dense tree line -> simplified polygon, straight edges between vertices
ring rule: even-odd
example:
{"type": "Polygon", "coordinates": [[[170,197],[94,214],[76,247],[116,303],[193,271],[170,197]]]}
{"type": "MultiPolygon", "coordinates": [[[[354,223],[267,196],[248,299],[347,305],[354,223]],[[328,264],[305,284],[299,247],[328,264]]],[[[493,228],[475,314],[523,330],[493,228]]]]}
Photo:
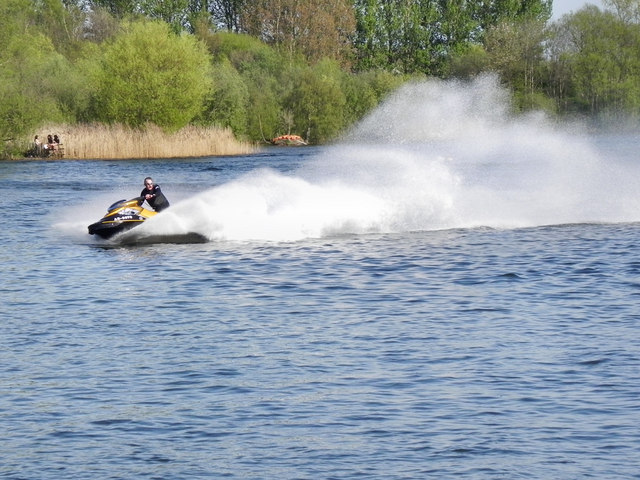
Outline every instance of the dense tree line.
{"type": "Polygon", "coordinates": [[[2,0],[0,10],[0,150],[9,148],[12,140],[22,140],[42,123],[121,123],[138,128],[152,122],[171,132],[189,124],[230,126],[238,137],[259,142],[282,133],[299,133],[312,143],[328,142],[378,104],[387,93],[403,82],[419,76],[468,77],[494,70],[513,92],[517,108],[542,108],[551,112],[636,117],[640,115],[640,0],[606,0],[606,11],[590,6],[550,24],[552,0],[18,0],[2,0]]]}

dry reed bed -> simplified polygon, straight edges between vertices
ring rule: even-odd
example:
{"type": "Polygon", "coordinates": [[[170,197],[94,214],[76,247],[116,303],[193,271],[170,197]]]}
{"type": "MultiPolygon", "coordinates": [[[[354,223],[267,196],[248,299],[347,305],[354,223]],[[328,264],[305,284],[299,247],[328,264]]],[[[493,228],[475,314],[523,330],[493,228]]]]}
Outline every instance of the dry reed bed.
{"type": "Polygon", "coordinates": [[[148,125],[143,129],[135,129],[121,125],[90,124],[92,125],[65,125],[49,126],[42,129],[46,133],[40,137],[45,139],[47,134],[58,134],[64,149],[64,158],[77,159],[118,159],[195,157],[221,155],[236,155],[252,153],[256,150],[255,146],[249,143],[237,141],[229,129],[223,129],[215,127],[204,127],[188,126],[174,133],[167,133],[155,125],[148,125]]]}

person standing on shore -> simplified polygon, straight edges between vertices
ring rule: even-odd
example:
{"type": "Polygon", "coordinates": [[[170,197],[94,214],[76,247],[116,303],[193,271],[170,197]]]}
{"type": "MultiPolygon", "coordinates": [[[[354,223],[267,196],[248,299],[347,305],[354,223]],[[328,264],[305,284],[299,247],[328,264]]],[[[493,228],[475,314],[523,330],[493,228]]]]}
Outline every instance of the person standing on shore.
{"type": "Polygon", "coordinates": [[[38,135],[35,135],[34,140],[34,151],[36,156],[42,156],[42,151],[43,147],[38,135]]]}
{"type": "Polygon", "coordinates": [[[169,202],[165,196],[162,192],[160,186],[154,183],[152,177],[146,177],[144,180],[144,188],[140,195],[157,213],[169,207],[170,206],[169,202]]]}

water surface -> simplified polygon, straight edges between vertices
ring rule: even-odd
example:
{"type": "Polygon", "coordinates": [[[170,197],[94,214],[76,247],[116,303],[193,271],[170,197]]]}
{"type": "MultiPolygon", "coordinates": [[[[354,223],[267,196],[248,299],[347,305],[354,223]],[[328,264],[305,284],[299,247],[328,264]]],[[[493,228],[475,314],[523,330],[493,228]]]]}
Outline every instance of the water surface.
{"type": "MultiPolygon", "coordinates": [[[[354,141],[325,148],[273,149],[248,157],[134,161],[0,162],[1,207],[4,219],[0,235],[2,334],[0,338],[0,477],[13,479],[134,478],[343,479],[476,478],[639,478],[640,256],[636,180],[635,136],[580,138],[542,128],[533,131],[555,144],[536,150],[527,136],[514,141],[498,120],[482,148],[464,148],[466,135],[374,147],[354,141]],[[85,232],[113,200],[138,195],[144,176],[152,175],[170,198],[173,207],[131,234],[127,241],[97,241],[85,232]],[[157,239],[192,231],[208,236],[203,244],[165,243],[157,239]]],[[[453,100],[469,93],[453,91],[453,100]]],[[[394,115],[391,102],[383,114],[394,115]]]]}

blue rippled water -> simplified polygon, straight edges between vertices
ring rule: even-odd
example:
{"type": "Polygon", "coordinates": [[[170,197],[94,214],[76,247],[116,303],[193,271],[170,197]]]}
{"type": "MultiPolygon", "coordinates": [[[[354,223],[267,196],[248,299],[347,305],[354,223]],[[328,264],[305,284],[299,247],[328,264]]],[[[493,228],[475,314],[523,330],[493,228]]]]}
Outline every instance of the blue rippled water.
{"type": "Polygon", "coordinates": [[[469,150],[460,146],[469,139],[456,133],[455,147],[443,148],[441,141],[381,147],[390,163],[356,142],[324,148],[272,149],[248,157],[115,162],[81,161],[0,163],[2,226],[0,233],[0,327],[0,477],[14,479],[164,479],[187,478],[287,479],[552,478],[640,479],[640,245],[635,181],[637,136],[559,139],[548,133],[552,154],[585,153],[595,178],[566,162],[560,169],[568,183],[549,182],[553,154],[540,165],[526,137],[515,143],[500,124],[489,135],[497,144],[469,150]],[[114,199],[137,195],[145,175],[152,174],[172,201],[172,207],[123,243],[96,241],[85,230],[114,199]],[[159,240],[194,230],[210,239],[205,243],[166,243],[159,240]]]}

